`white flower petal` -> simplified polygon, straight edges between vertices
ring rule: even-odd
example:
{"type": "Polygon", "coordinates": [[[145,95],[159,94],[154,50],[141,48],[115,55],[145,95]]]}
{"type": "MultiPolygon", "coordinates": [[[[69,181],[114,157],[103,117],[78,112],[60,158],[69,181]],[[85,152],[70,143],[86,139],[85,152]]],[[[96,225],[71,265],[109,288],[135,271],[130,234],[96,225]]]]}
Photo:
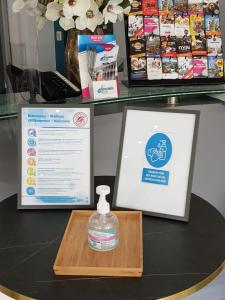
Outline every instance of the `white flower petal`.
{"type": "Polygon", "coordinates": [[[123,13],[123,8],[119,6],[114,6],[113,9],[113,13],[118,14],[123,13]]]}
{"type": "Polygon", "coordinates": [[[72,18],[74,15],[72,7],[67,3],[65,2],[63,5],[63,12],[64,16],[68,18],[72,18]]]}
{"type": "Polygon", "coordinates": [[[102,14],[100,12],[97,18],[98,25],[99,25],[103,24],[104,20],[104,18],[102,14]]]}
{"type": "Polygon", "coordinates": [[[104,20],[105,24],[108,24],[109,20],[108,15],[107,13],[104,17],[105,21],[104,20]]]}
{"type": "Polygon", "coordinates": [[[78,17],[75,22],[76,24],[76,28],[79,30],[85,30],[83,29],[87,28],[88,18],[84,16],[85,17],[78,17]]]}
{"type": "Polygon", "coordinates": [[[70,29],[75,28],[75,24],[73,19],[69,19],[64,17],[61,17],[59,21],[60,26],[65,30],[66,30],[66,31],[70,29]]]}
{"type": "Polygon", "coordinates": [[[108,12],[108,20],[113,23],[116,23],[118,15],[114,13],[110,12],[109,14],[108,12]]]}
{"type": "Polygon", "coordinates": [[[88,19],[87,26],[87,28],[93,32],[94,32],[98,24],[98,22],[96,18],[91,18],[93,19],[88,19]]]}
{"type": "Polygon", "coordinates": [[[90,0],[76,0],[76,4],[71,6],[68,1],[69,0],[66,0],[64,4],[63,5],[63,12],[66,17],[70,18],[74,16],[83,16],[87,13],[86,12],[90,6],[90,0]]]}
{"type": "Polygon", "coordinates": [[[126,7],[123,11],[124,14],[128,15],[130,13],[131,7],[132,6],[127,6],[129,7],[126,7]]]}
{"type": "Polygon", "coordinates": [[[53,3],[48,4],[46,14],[45,12],[45,17],[49,20],[54,21],[58,20],[60,16],[60,12],[62,9],[62,5],[57,3],[51,2],[53,3]]]}
{"type": "Polygon", "coordinates": [[[95,13],[93,14],[97,14],[99,12],[99,8],[97,4],[94,0],[92,0],[90,1],[90,5],[89,9],[90,9],[95,13]]]}
{"type": "Polygon", "coordinates": [[[22,0],[16,0],[12,5],[12,11],[15,13],[17,13],[23,9],[25,5],[25,2],[22,0]]]}

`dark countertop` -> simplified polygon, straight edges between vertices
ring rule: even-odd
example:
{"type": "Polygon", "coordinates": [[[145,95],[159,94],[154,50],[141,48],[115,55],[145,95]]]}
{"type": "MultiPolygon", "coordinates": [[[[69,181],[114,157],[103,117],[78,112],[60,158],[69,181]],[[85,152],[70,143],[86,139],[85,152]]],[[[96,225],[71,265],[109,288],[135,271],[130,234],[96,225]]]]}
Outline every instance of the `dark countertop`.
{"type": "MultiPolygon", "coordinates": [[[[219,212],[207,202],[196,195],[192,195],[190,210],[190,219],[189,223],[144,216],[143,221],[144,249],[144,272],[141,278],[86,277],[70,276],[55,276],[53,270],[53,265],[66,226],[70,215],[70,210],[40,210],[18,211],[16,207],[17,196],[15,195],[0,203],[0,285],[32,298],[41,299],[74,299],[141,300],[156,299],[174,294],[195,285],[204,279],[219,267],[225,261],[225,220],[219,212]]],[[[113,188],[114,182],[114,177],[95,177],[95,185],[108,184],[113,188]]]]}

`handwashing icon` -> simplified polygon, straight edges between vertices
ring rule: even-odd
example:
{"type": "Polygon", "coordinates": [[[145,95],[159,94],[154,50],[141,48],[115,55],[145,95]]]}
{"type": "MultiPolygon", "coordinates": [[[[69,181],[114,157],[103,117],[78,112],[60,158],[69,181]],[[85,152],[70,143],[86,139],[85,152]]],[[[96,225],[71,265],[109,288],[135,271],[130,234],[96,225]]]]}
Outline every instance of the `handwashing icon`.
{"type": "Polygon", "coordinates": [[[162,161],[166,160],[167,150],[166,140],[160,140],[156,148],[150,148],[148,151],[147,155],[151,157],[150,158],[151,162],[162,161]]]}
{"type": "Polygon", "coordinates": [[[172,153],[172,144],[170,138],[164,133],[160,133],[160,132],[152,135],[147,142],[145,149],[145,152],[146,158],[148,162],[152,167],[157,168],[161,168],[167,164],[170,161],[172,153]]]}

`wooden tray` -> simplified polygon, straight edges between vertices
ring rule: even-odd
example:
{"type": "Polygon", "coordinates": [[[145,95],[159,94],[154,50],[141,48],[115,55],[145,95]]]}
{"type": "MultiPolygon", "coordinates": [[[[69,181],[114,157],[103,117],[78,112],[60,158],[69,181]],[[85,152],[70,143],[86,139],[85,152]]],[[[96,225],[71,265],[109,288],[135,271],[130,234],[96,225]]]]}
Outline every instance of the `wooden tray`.
{"type": "Polygon", "coordinates": [[[119,220],[119,227],[120,233],[119,244],[117,248],[111,251],[101,252],[95,251],[89,248],[87,241],[87,230],[88,220],[93,211],[81,211],[77,210],[72,212],[57,255],[53,268],[56,275],[75,275],[120,276],[141,277],[143,270],[143,247],[142,224],[142,212],[136,211],[122,211],[114,212],[117,216],[119,220]]]}

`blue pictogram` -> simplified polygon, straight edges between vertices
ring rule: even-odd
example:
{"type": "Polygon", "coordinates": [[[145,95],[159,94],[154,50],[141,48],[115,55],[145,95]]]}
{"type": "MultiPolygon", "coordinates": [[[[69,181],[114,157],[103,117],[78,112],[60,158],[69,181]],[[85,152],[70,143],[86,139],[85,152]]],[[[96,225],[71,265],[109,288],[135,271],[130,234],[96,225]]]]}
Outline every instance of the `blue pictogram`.
{"type": "Polygon", "coordinates": [[[169,138],[166,134],[162,133],[157,133],[153,135],[152,135],[148,141],[145,150],[146,158],[150,165],[156,168],[160,168],[166,165],[169,161],[171,157],[172,153],[172,144],[169,138]]]}

